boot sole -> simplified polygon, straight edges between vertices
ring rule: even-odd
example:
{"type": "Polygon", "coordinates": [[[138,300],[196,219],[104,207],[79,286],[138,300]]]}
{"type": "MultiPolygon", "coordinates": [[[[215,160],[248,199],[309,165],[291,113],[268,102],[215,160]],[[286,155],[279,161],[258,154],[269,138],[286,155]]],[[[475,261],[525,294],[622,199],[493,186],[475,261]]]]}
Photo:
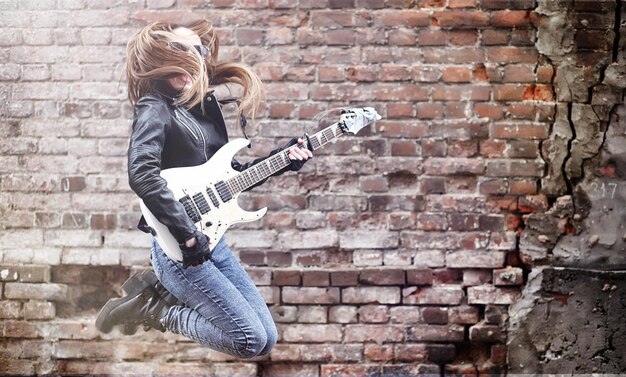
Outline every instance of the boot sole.
{"type": "MultiPolygon", "coordinates": [[[[115,325],[107,322],[111,312],[120,305],[133,298],[147,287],[152,286],[158,281],[152,270],[146,270],[138,274],[131,277],[122,285],[122,289],[128,294],[122,297],[109,299],[105,305],[103,306],[98,314],[95,325],[98,330],[104,333],[109,333],[115,325]]],[[[133,330],[124,325],[123,333],[130,335],[134,334],[136,331],[136,326],[133,330]]]]}

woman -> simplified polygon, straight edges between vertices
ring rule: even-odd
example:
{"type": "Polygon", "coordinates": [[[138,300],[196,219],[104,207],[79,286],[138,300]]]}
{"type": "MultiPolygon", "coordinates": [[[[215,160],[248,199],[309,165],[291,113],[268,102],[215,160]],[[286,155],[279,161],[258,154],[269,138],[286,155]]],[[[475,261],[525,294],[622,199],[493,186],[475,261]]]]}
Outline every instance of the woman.
{"type": "MultiPolygon", "coordinates": [[[[242,96],[238,106],[239,117],[254,116],[262,96],[262,84],[258,77],[245,66],[235,63],[217,63],[218,39],[208,21],[198,21],[187,27],[160,22],[147,25],[131,39],[127,48],[128,94],[135,111],[128,153],[128,169],[130,186],[159,221],[166,226],[179,243],[183,257],[182,263],[170,259],[154,239],[150,257],[153,269],[131,277],[123,285],[126,296],[109,300],[99,313],[95,326],[102,332],[109,332],[116,325],[125,333],[135,333],[137,324],[143,323],[145,329],[171,330],[219,351],[242,358],[248,358],[269,353],[276,341],[276,328],[266,304],[253,283],[222,238],[210,252],[208,238],[198,230],[159,174],[162,169],[198,165],[206,162],[227,140],[226,129],[218,100],[235,88],[241,88],[242,96]]],[[[291,165],[276,174],[298,169],[313,154],[302,146],[303,140],[294,138],[285,147],[274,150],[272,154],[288,147],[291,165]]],[[[233,159],[232,168],[242,171],[262,159],[241,165],[233,159]]],[[[145,231],[151,231],[142,219],[138,227],[145,231]]]]}

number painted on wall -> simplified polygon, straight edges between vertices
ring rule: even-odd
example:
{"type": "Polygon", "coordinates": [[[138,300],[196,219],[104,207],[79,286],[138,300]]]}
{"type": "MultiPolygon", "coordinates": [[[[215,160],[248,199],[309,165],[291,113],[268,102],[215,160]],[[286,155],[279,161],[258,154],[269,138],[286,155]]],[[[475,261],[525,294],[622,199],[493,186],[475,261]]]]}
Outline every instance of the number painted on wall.
{"type": "Polygon", "coordinates": [[[616,183],[606,183],[602,182],[600,185],[598,182],[592,182],[590,185],[591,190],[595,193],[599,193],[602,198],[607,198],[614,199],[615,195],[618,184],[616,183]]]}

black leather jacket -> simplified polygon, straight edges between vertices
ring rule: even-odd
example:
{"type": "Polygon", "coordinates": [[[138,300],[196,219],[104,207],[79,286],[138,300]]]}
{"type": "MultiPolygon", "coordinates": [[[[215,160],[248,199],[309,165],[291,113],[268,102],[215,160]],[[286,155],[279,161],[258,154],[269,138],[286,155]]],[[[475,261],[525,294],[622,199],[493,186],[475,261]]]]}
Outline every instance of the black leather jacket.
{"type": "MultiPolygon", "coordinates": [[[[135,107],[128,153],[128,173],[130,187],[143,201],[146,206],[159,221],[166,226],[177,241],[181,243],[192,237],[196,227],[185,211],[183,206],[166,186],[166,181],[159,175],[162,169],[200,165],[209,160],[218,149],[228,142],[227,132],[220,106],[212,93],[205,94],[204,101],[206,116],[201,113],[200,104],[188,111],[183,106],[173,106],[174,98],[159,92],[140,98],[135,107]]],[[[235,170],[242,171],[267,157],[263,157],[242,165],[233,159],[232,165],[235,170]]],[[[150,232],[149,228],[142,217],[137,227],[143,231],[150,232]]],[[[288,170],[297,170],[291,166],[273,175],[279,175],[288,170]]],[[[295,143],[293,138],[284,148],[295,143]]],[[[283,148],[272,150],[271,155],[283,148]]]]}

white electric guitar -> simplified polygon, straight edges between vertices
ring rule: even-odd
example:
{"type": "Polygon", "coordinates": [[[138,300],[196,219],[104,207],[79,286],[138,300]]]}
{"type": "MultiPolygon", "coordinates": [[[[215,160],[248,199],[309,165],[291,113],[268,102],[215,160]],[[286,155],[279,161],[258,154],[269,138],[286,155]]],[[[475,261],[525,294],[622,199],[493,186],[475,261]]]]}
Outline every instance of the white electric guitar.
{"type": "MultiPolygon", "coordinates": [[[[245,211],[238,206],[237,199],[241,192],[289,165],[291,161],[288,156],[288,150],[282,151],[241,172],[235,171],[231,166],[232,159],[238,151],[249,144],[248,139],[234,139],[218,150],[208,162],[197,166],[166,169],[159,174],[167,181],[167,187],[183,205],[187,213],[200,231],[209,237],[211,251],[230,225],[253,221],[261,218],[266,213],[267,207],[254,212],[245,211]]],[[[354,133],[382,118],[372,107],[344,109],[338,122],[307,138],[307,148],[313,151],[318,149],[346,133],[354,133]]],[[[141,210],[147,223],[153,229],[153,234],[164,251],[172,260],[182,262],[182,253],[178,243],[166,226],[159,222],[141,200],[140,203],[141,210]]]]}

